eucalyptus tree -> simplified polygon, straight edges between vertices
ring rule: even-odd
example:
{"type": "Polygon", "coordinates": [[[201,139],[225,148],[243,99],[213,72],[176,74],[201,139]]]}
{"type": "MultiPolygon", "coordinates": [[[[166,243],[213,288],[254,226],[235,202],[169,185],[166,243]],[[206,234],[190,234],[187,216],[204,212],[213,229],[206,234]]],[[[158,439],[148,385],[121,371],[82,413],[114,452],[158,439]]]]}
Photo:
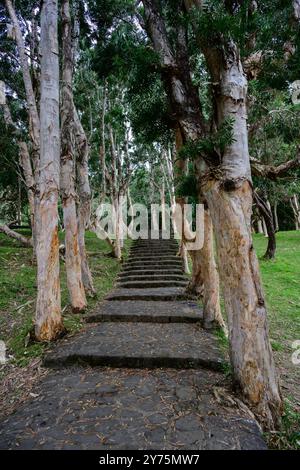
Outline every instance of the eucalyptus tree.
{"type": "Polygon", "coordinates": [[[38,212],[38,224],[36,228],[37,282],[38,287],[35,322],[35,335],[38,340],[48,341],[58,336],[63,328],[61,313],[61,304],[59,266],[58,212],[59,183],[60,167],[60,138],[59,115],[59,62],[58,39],[58,9],[57,0],[44,0],[41,15],[41,37],[40,41],[41,61],[41,72],[40,127],[39,137],[40,147],[40,155],[38,167],[38,179],[37,183],[39,203],[38,212]]]}
{"type": "Polygon", "coordinates": [[[76,208],[76,196],[77,198],[75,183],[76,179],[75,174],[76,169],[75,152],[75,111],[73,97],[73,88],[74,50],[74,29],[72,22],[70,4],[69,0],[64,0],[62,3],[61,13],[62,25],[62,76],[61,99],[61,176],[60,185],[62,201],[65,233],[67,283],[72,307],[76,311],[81,311],[85,309],[86,305],[86,300],[83,281],[82,281],[81,258],[81,253],[79,249],[77,213],[76,208]]]}

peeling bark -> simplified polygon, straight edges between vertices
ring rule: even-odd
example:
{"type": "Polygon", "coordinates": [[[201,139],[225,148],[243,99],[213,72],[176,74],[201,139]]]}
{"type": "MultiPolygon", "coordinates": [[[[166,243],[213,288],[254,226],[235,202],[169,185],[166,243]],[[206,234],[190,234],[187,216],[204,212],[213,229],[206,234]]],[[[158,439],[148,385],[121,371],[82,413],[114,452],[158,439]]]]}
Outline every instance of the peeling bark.
{"type": "Polygon", "coordinates": [[[212,221],[208,210],[206,209],[204,213],[204,243],[202,249],[189,252],[193,260],[193,272],[191,282],[188,288],[191,292],[202,287],[203,285],[203,323],[204,327],[209,329],[215,327],[220,327],[225,329],[225,324],[221,313],[219,287],[219,277],[214,256],[213,241],[213,230],[212,221]]]}
{"type": "Polygon", "coordinates": [[[30,135],[33,145],[34,160],[37,161],[39,157],[40,143],[40,121],[36,103],[35,95],[32,83],[30,69],[21,30],[19,22],[11,0],[5,0],[6,6],[14,28],[14,36],[16,40],[20,61],[23,77],[29,116],[29,121],[30,135]]]}
{"type": "Polygon", "coordinates": [[[61,100],[61,172],[60,185],[62,202],[65,233],[65,259],[68,291],[72,308],[74,312],[83,312],[87,305],[82,278],[81,265],[81,260],[78,237],[78,228],[76,208],[75,169],[74,128],[74,111],[72,86],[73,64],[72,29],[69,0],[63,0],[62,5],[62,77],[61,100]]]}
{"type": "Polygon", "coordinates": [[[78,190],[79,197],[78,218],[78,237],[81,260],[82,279],[85,290],[90,296],[94,296],[96,293],[93,283],[92,275],[89,267],[85,241],[85,231],[90,222],[91,208],[91,193],[88,170],[89,150],[89,144],[77,112],[74,107],[74,112],[75,136],[78,155],[77,162],[77,168],[78,190]]]}
{"type": "Polygon", "coordinates": [[[269,341],[266,306],[262,289],[257,258],[254,251],[251,234],[252,191],[249,182],[244,182],[240,188],[229,193],[223,189],[221,183],[216,183],[212,181],[206,189],[207,200],[210,205],[216,234],[220,272],[224,293],[225,306],[228,318],[230,349],[230,355],[236,384],[241,390],[243,395],[265,426],[270,428],[278,424],[282,404],[278,381],[275,370],[272,351],[269,341]]]}
{"type": "Polygon", "coordinates": [[[35,337],[41,341],[49,341],[54,339],[62,332],[63,328],[61,313],[61,304],[59,270],[58,208],[60,153],[59,110],[59,71],[57,25],[57,0],[44,0],[41,15],[41,92],[40,115],[41,120],[40,137],[41,141],[40,154],[39,179],[40,209],[39,220],[40,224],[37,233],[37,287],[38,291],[35,320],[35,337]]]}
{"type": "Polygon", "coordinates": [[[295,229],[298,230],[300,229],[300,207],[298,197],[295,193],[290,199],[290,203],[294,216],[295,225],[295,229]]]}

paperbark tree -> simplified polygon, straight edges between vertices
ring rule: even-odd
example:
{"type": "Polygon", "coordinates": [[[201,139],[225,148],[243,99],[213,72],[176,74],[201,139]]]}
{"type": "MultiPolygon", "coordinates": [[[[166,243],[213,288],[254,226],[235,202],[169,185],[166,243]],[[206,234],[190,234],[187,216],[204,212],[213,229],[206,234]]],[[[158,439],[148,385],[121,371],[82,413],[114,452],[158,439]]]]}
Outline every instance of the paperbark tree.
{"type": "Polygon", "coordinates": [[[271,208],[259,195],[255,190],[253,194],[255,202],[262,217],[264,221],[267,232],[268,240],[268,244],[266,252],[264,256],[265,259],[274,259],[276,250],[276,240],[274,223],[271,208]]]}
{"type": "MultiPolygon", "coordinates": [[[[32,232],[32,237],[34,241],[34,212],[35,184],[33,172],[32,165],[29,152],[27,143],[22,139],[22,135],[17,126],[13,121],[10,110],[4,95],[4,102],[2,105],[4,113],[4,118],[6,125],[12,129],[19,148],[19,162],[22,169],[24,178],[23,179],[26,187],[30,211],[30,217],[32,232]]],[[[33,247],[35,244],[33,241],[33,247]]]]}
{"type": "Polygon", "coordinates": [[[4,0],[12,23],[12,36],[16,41],[25,91],[29,122],[29,134],[32,145],[31,155],[33,163],[33,167],[30,172],[29,164],[30,162],[28,159],[29,153],[22,143],[20,158],[24,165],[24,176],[28,178],[26,183],[30,191],[29,198],[34,197],[34,204],[31,208],[31,214],[32,232],[34,248],[34,254],[36,249],[36,231],[41,222],[39,219],[39,196],[36,190],[37,184],[40,153],[40,120],[37,103],[37,99],[32,80],[32,76],[24,41],[18,18],[11,0],[4,0]],[[32,178],[34,178],[34,185],[33,183],[32,178]]]}
{"type": "Polygon", "coordinates": [[[298,230],[300,229],[300,209],[299,200],[297,194],[294,194],[290,199],[290,203],[294,216],[295,225],[295,229],[298,230]]]}
{"type": "Polygon", "coordinates": [[[93,297],[96,293],[93,283],[92,275],[89,266],[85,242],[85,232],[90,223],[91,209],[91,192],[88,169],[89,153],[89,145],[86,134],[81,123],[77,110],[74,107],[75,142],[76,140],[77,154],[77,179],[79,200],[78,211],[78,235],[81,263],[82,280],[86,292],[89,296],[93,297]]]}
{"type": "Polygon", "coordinates": [[[60,143],[59,120],[59,66],[57,24],[57,0],[45,0],[42,7],[41,18],[41,39],[40,43],[41,59],[41,90],[40,113],[40,154],[38,187],[40,206],[39,226],[37,232],[37,244],[36,248],[37,260],[37,287],[38,291],[35,320],[35,337],[41,341],[49,341],[55,338],[62,332],[63,328],[61,313],[61,305],[59,267],[58,211],[59,180],[60,168],[60,143]]]}
{"type": "Polygon", "coordinates": [[[67,280],[67,284],[72,308],[74,312],[79,312],[84,310],[87,305],[84,288],[82,280],[81,261],[81,257],[78,238],[78,228],[76,208],[75,167],[74,126],[74,110],[72,84],[73,70],[72,26],[69,0],[63,0],[61,9],[62,15],[62,76],[61,99],[61,175],[60,184],[65,234],[65,257],[67,280]]]}
{"type": "MultiPolygon", "coordinates": [[[[203,248],[199,250],[190,250],[189,254],[192,260],[192,274],[191,279],[187,288],[187,292],[194,295],[203,297],[203,323],[206,328],[211,328],[217,326],[225,329],[225,324],[221,312],[219,290],[219,277],[214,257],[213,238],[213,231],[211,218],[208,210],[206,206],[204,221],[204,239],[203,248]]],[[[176,166],[180,173],[185,175],[186,171],[187,162],[183,160],[179,157],[179,152],[183,145],[183,137],[179,128],[176,129],[176,139],[177,155],[176,166]]],[[[184,246],[186,242],[186,223],[183,217],[183,235],[182,239],[184,246]]],[[[183,209],[184,198],[177,198],[177,201],[183,209]]],[[[203,197],[199,193],[199,202],[203,201],[203,197]]]]}
{"type": "MultiPolygon", "coordinates": [[[[235,383],[240,389],[246,401],[250,404],[262,423],[270,428],[278,424],[282,408],[281,397],[268,335],[267,314],[260,278],[258,262],[253,247],[251,231],[252,194],[250,164],[248,149],[246,100],[247,96],[247,81],[242,69],[238,50],[233,41],[223,41],[221,34],[218,42],[208,44],[199,40],[199,45],[206,58],[213,85],[214,100],[217,112],[216,123],[219,128],[226,119],[231,118],[233,139],[221,155],[214,151],[212,155],[199,155],[199,169],[203,194],[207,202],[215,231],[219,265],[229,329],[230,355],[235,383]]],[[[156,50],[160,54],[166,88],[175,113],[185,140],[195,142],[204,137],[207,129],[202,118],[201,107],[190,77],[188,62],[177,64],[169,43],[166,28],[157,6],[157,0],[143,0],[148,33],[156,50]]],[[[186,1],[186,7],[201,8],[201,2],[186,1]]]]}

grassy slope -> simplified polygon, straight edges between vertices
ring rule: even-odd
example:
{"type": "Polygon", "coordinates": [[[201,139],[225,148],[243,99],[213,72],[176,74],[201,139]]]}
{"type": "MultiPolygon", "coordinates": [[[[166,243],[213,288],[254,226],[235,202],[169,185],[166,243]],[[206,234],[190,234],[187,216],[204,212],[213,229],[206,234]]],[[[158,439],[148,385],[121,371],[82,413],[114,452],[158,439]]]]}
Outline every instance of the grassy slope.
{"type": "Polygon", "coordinates": [[[277,233],[277,252],[275,261],[268,261],[261,259],[266,249],[267,239],[262,235],[255,235],[254,244],[260,260],[260,267],[267,301],[271,342],[277,367],[281,377],[282,392],[285,399],[285,411],[282,432],[269,435],[269,443],[276,448],[289,448],[300,449],[300,392],[299,388],[300,380],[300,365],[293,365],[291,358],[293,352],[292,343],[296,340],[300,340],[300,231],[290,231],[277,233]]]}
{"type": "MultiPolygon", "coordinates": [[[[32,319],[34,311],[34,300],[36,296],[35,268],[31,262],[31,249],[20,248],[16,242],[0,234],[0,338],[6,342],[9,351],[14,357],[17,365],[26,365],[29,359],[40,355],[44,348],[42,344],[31,344],[26,346],[28,333],[32,326],[32,319]]],[[[97,239],[95,235],[88,232],[86,237],[90,263],[93,274],[95,286],[97,293],[97,299],[89,299],[88,311],[92,309],[97,301],[101,301],[106,294],[112,287],[117,274],[120,268],[120,263],[107,255],[110,251],[106,242],[97,239]]],[[[75,331],[82,326],[83,315],[75,315],[70,311],[66,284],[65,265],[61,263],[62,308],[64,309],[64,322],[68,330],[75,331]]]]}

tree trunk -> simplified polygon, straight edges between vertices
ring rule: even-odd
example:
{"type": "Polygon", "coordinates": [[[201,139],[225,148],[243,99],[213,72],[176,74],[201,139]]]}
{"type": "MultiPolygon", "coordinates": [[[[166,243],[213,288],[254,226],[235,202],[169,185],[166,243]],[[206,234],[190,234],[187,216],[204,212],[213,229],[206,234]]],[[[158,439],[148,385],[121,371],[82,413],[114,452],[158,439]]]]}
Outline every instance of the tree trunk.
{"type": "Polygon", "coordinates": [[[35,240],[34,228],[35,212],[35,205],[34,201],[35,197],[35,182],[29,153],[27,144],[24,142],[19,142],[19,153],[20,165],[22,168],[26,186],[29,205],[30,213],[30,220],[32,231],[33,245],[35,249],[35,240]]]}
{"type": "Polygon", "coordinates": [[[103,87],[102,115],[101,116],[101,142],[99,155],[100,157],[100,164],[102,173],[102,177],[101,192],[100,202],[104,201],[106,196],[106,172],[105,149],[105,119],[106,109],[107,93],[106,80],[103,87]]]}
{"type": "Polygon", "coordinates": [[[165,184],[163,179],[162,186],[160,189],[160,195],[161,213],[161,227],[162,231],[165,231],[166,229],[166,212],[165,189],[165,184]]]}
{"type": "Polygon", "coordinates": [[[72,309],[75,312],[83,311],[87,305],[84,288],[82,280],[81,265],[81,261],[78,238],[78,227],[76,209],[74,138],[74,111],[72,85],[73,65],[72,29],[69,0],[63,0],[62,5],[62,77],[61,100],[61,174],[60,185],[63,210],[63,214],[65,233],[65,263],[66,267],[67,283],[72,309]]]}
{"type": "MultiPolygon", "coordinates": [[[[31,72],[26,51],[25,44],[18,18],[15,11],[11,0],[5,0],[6,6],[14,28],[15,38],[19,55],[22,74],[26,97],[26,102],[28,111],[29,129],[29,133],[32,144],[32,152],[33,170],[35,185],[29,187],[34,188],[33,192],[34,204],[31,208],[32,235],[33,237],[33,256],[36,257],[36,243],[37,235],[36,233],[41,223],[39,216],[39,195],[36,190],[39,177],[38,171],[40,154],[40,119],[37,107],[37,102],[32,80],[31,76],[31,72]]],[[[20,153],[24,152],[24,147],[20,147],[20,153]]]]}
{"type": "Polygon", "coordinates": [[[19,151],[19,163],[23,171],[24,178],[26,187],[30,211],[30,219],[32,234],[34,252],[35,254],[35,232],[34,227],[35,195],[35,182],[33,174],[32,166],[27,144],[27,143],[20,139],[20,135],[19,131],[17,127],[13,121],[8,105],[6,101],[6,97],[4,97],[3,110],[4,108],[4,119],[7,126],[11,126],[13,130],[15,136],[18,143],[19,151]]]}
{"type": "Polygon", "coordinates": [[[39,157],[40,143],[40,121],[37,109],[36,100],[31,78],[31,74],[22,33],[18,19],[11,0],[5,0],[6,6],[14,28],[15,35],[21,66],[28,110],[30,127],[30,135],[33,145],[33,154],[34,160],[36,163],[39,157]]]}
{"type": "Polygon", "coordinates": [[[189,284],[188,290],[194,292],[198,289],[203,290],[203,323],[205,328],[209,328],[218,327],[225,328],[225,324],[221,314],[219,288],[219,277],[214,256],[213,239],[213,228],[211,218],[208,210],[206,208],[204,215],[204,243],[202,249],[189,252],[193,260],[193,273],[190,285],[189,284]]]}
{"type": "Polygon", "coordinates": [[[228,319],[231,360],[235,382],[240,388],[244,397],[265,426],[271,428],[278,425],[282,407],[278,378],[277,379],[269,337],[266,307],[260,278],[258,261],[254,251],[251,232],[252,194],[248,147],[246,97],[247,99],[247,82],[243,72],[238,52],[234,43],[230,42],[224,46],[224,52],[217,49],[209,50],[206,56],[214,83],[220,82],[214,88],[215,100],[217,108],[217,125],[220,126],[228,118],[232,119],[233,142],[226,147],[220,167],[221,180],[207,178],[202,187],[209,207],[216,235],[217,247],[221,279],[224,291],[225,307],[228,319]]]}
{"type": "Polygon", "coordinates": [[[37,290],[38,288],[35,322],[35,334],[38,341],[49,341],[54,339],[62,332],[63,328],[61,313],[61,304],[59,270],[58,208],[60,153],[59,117],[59,66],[57,28],[57,0],[45,0],[42,7],[41,18],[41,81],[40,136],[41,144],[38,187],[40,204],[39,211],[39,226],[37,232],[37,290]]]}
{"type": "Polygon", "coordinates": [[[33,245],[32,240],[23,236],[20,234],[12,230],[6,225],[0,225],[0,232],[3,233],[9,237],[14,239],[18,241],[22,246],[27,247],[32,247],[33,245]]]}
{"type": "Polygon", "coordinates": [[[112,202],[114,214],[114,227],[115,237],[113,246],[113,250],[112,252],[113,256],[119,260],[121,260],[122,256],[121,247],[121,242],[120,237],[121,239],[120,224],[120,210],[119,197],[116,193],[112,198],[112,202]]]}
{"type": "Polygon", "coordinates": [[[253,197],[254,195],[254,200],[262,216],[265,223],[266,228],[268,237],[268,244],[266,252],[264,256],[265,259],[274,259],[276,251],[276,238],[274,226],[272,213],[269,206],[260,198],[258,194],[254,190],[253,197]]]}
{"type": "Polygon", "coordinates": [[[78,151],[77,166],[78,192],[79,196],[78,219],[78,236],[81,261],[81,268],[83,285],[87,294],[94,296],[96,292],[94,288],[92,276],[89,266],[85,242],[85,231],[90,220],[91,212],[91,192],[89,180],[88,166],[89,154],[89,146],[86,135],[83,128],[76,109],[74,107],[75,129],[75,135],[77,150],[78,151]]]}
{"type": "MultiPolygon", "coordinates": [[[[181,239],[178,254],[178,256],[180,256],[182,260],[183,270],[185,274],[190,274],[190,270],[188,260],[188,252],[186,248],[185,243],[181,239]]],[[[201,294],[199,291],[199,295],[201,294]]]]}
{"type": "Polygon", "coordinates": [[[295,229],[298,230],[300,229],[300,210],[298,198],[296,194],[294,194],[290,200],[290,204],[293,211],[295,224],[295,229]]]}
{"type": "Polygon", "coordinates": [[[273,211],[273,217],[275,226],[275,230],[277,233],[280,229],[279,227],[278,214],[278,210],[277,212],[278,206],[278,202],[276,201],[274,202],[273,211]]]}

